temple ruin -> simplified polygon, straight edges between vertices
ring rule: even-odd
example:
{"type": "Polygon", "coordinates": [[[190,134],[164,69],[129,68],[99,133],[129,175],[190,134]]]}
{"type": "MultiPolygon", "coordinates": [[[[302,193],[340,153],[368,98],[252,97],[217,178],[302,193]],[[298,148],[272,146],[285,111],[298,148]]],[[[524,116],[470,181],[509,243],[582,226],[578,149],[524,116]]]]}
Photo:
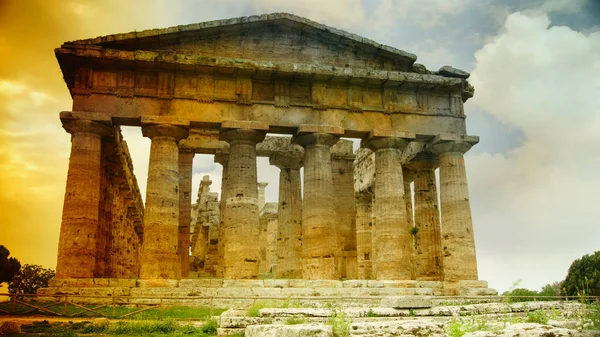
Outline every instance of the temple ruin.
{"type": "Polygon", "coordinates": [[[277,13],[105,36],[65,43],[54,51],[73,100],[72,110],[59,114],[65,130],[71,134],[72,142],[58,253],[57,274],[51,288],[105,284],[121,287],[184,286],[198,281],[227,287],[251,278],[268,288],[266,278],[286,280],[285,287],[340,287],[354,279],[353,287],[383,284],[394,288],[411,287],[432,289],[431,294],[492,294],[485,281],[479,281],[464,159],[464,155],[479,139],[467,134],[463,105],[475,92],[466,80],[470,74],[447,65],[434,72],[415,62],[415,55],[290,14],[277,13]],[[146,195],[144,206],[119,126],[137,126],[151,142],[146,195]],[[202,178],[194,208],[192,204],[192,170],[194,154],[210,154],[223,167],[222,191],[210,191],[211,177],[202,178]],[[270,164],[280,168],[278,203],[265,202],[264,187],[257,180],[257,156],[268,157],[270,164]],[[354,152],[352,139],[360,140],[360,149],[354,152]],[[439,186],[435,178],[439,168],[439,186]]]}

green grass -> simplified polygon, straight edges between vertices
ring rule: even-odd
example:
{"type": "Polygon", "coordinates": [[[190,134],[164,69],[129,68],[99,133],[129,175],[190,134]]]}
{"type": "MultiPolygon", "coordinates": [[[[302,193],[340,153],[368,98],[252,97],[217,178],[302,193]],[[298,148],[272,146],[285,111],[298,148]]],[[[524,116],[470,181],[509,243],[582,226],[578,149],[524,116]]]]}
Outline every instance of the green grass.
{"type": "MultiPolygon", "coordinates": [[[[137,319],[141,320],[156,319],[166,319],[170,318],[181,319],[205,319],[210,318],[210,309],[206,307],[178,306],[166,306],[161,309],[157,308],[151,309],[125,317],[128,319],[137,319]]],[[[117,318],[145,307],[145,306],[136,307],[122,306],[118,305],[115,307],[114,314],[112,305],[96,309],[100,314],[93,312],[87,311],[72,305],[67,305],[66,316],[71,317],[102,317],[117,318]]],[[[38,310],[27,313],[32,308],[22,304],[16,303],[14,315],[44,315],[51,316],[54,314],[38,310]]],[[[64,303],[58,302],[45,308],[45,310],[64,315],[64,303]]],[[[0,303],[0,309],[8,311],[13,315],[12,303],[8,302],[0,303]]],[[[33,301],[28,303],[38,307],[52,304],[49,302],[41,302],[33,301]]],[[[213,308],[213,315],[218,316],[228,309],[217,308],[213,308]]],[[[90,309],[98,307],[99,305],[94,304],[82,305],[90,309]]]]}
{"type": "Polygon", "coordinates": [[[333,334],[336,337],[345,337],[349,336],[349,327],[351,323],[351,319],[347,317],[343,311],[335,311],[332,316],[329,317],[326,324],[332,326],[333,334]]]}
{"type": "Polygon", "coordinates": [[[29,325],[23,325],[22,329],[26,336],[33,336],[41,334],[45,336],[64,337],[89,336],[159,336],[178,337],[189,336],[202,337],[215,336],[217,333],[217,321],[213,319],[208,321],[200,328],[196,328],[190,325],[178,324],[174,320],[156,321],[132,321],[106,322],[95,324],[90,322],[66,323],[50,323],[46,321],[36,323],[29,325]]]}
{"type": "Polygon", "coordinates": [[[548,317],[544,311],[540,310],[535,310],[537,311],[528,312],[527,315],[527,322],[532,323],[547,324],[548,320],[548,317]]]}
{"type": "Polygon", "coordinates": [[[285,323],[288,325],[294,325],[303,324],[307,322],[306,318],[302,317],[290,317],[288,318],[287,318],[285,323]]]}

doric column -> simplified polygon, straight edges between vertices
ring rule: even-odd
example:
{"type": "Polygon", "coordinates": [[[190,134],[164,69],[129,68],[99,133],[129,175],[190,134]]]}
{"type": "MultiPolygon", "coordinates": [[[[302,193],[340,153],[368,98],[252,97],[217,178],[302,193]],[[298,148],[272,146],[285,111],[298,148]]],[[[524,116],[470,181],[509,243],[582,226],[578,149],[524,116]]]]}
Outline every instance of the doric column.
{"type": "Polygon", "coordinates": [[[259,250],[258,240],[259,232],[259,219],[256,156],[256,144],[264,139],[266,131],[247,128],[236,128],[228,130],[221,131],[220,138],[229,143],[229,158],[227,174],[231,196],[225,200],[225,212],[224,221],[222,225],[224,250],[223,260],[224,266],[223,278],[232,279],[258,278],[259,250]]]}
{"type": "Polygon", "coordinates": [[[215,268],[215,274],[218,278],[223,276],[223,263],[224,249],[223,242],[224,244],[223,231],[223,224],[225,217],[225,201],[231,196],[228,180],[228,169],[229,155],[228,151],[217,151],[214,157],[214,162],[221,164],[222,168],[221,193],[220,206],[220,211],[219,215],[220,219],[218,229],[218,241],[217,245],[218,249],[217,254],[218,255],[217,264],[215,268]]]}
{"type": "Polygon", "coordinates": [[[148,171],[146,202],[144,217],[144,237],[141,255],[140,279],[153,279],[158,278],[175,279],[181,277],[181,263],[178,253],[179,203],[179,154],[178,141],[188,136],[188,130],[174,125],[156,124],[141,127],[143,135],[151,139],[150,157],[148,171]]]}
{"type": "Polygon", "coordinates": [[[189,276],[189,258],[190,236],[191,212],[191,205],[192,171],[194,153],[190,150],[180,150],[179,155],[179,224],[178,247],[178,253],[181,263],[181,277],[185,278],[189,276]]]}
{"type": "Polygon", "coordinates": [[[258,184],[257,182],[258,192],[259,212],[260,211],[262,210],[265,204],[265,189],[268,184],[267,182],[260,182],[258,184]]]}
{"type": "Polygon", "coordinates": [[[262,276],[266,276],[273,277],[277,262],[276,256],[278,217],[277,213],[278,209],[277,203],[270,202],[265,204],[259,215],[260,226],[258,243],[259,245],[259,274],[262,276]]]}
{"type": "Polygon", "coordinates": [[[427,152],[422,152],[406,165],[414,172],[414,210],[415,232],[415,278],[423,280],[441,280],[441,270],[442,262],[441,251],[440,218],[435,173],[436,160],[435,156],[427,152]]]}
{"type": "Polygon", "coordinates": [[[465,166],[463,154],[479,141],[477,136],[442,135],[437,137],[428,145],[427,149],[438,156],[439,165],[440,183],[442,255],[443,275],[445,281],[472,280],[478,280],[475,246],[465,166]]]}
{"type": "Polygon", "coordinates": [[[356,210],[354,190],[354,162],[355,156],[353,152],[353,142],[349,140],[341,140],[331,148],[332,164],[332,174],[335,216],[337,221],[339,257],[338,262],[339,277],[345,279],[357,279],[356,235],[356,210]]]}
{"type": "Polygon", "coordinates": [[[368,191],[364,191],[356,193],[356,221],[357,253],[357,267],[358,279],[373,279],[372,270],[372,207],[373,199],[372,194],[368,191]]]}
{"type": "Polygon", "coordinates": [[[314,132],[296,135],[294,141],[305,148],[304,163],[304,191],[302,221],[302,231],[303,279],[339,279],[337,264],[338,252],[338,234],[336,228],[336,220],[334,216],[334,211],[331,160],[330,147],[339,140],[339,136],[329,133],[314,132]]]}
{"type": "Polygon", "coordinates": [[[302,207],[300,169],[302,165],[303,155],[302,149],[298,146],[296,150],[283,153],[273,154],[270,158],[270,164],[276,166],[280,169],[279,184],[278,215],[278,227],[277,246],[276,251],[277,257],[276,278],[302,278],[302,207]]]}
{"type": "Polygon", "coordinates": [[[373,216],[374,223],[373,238],[373,247],[374,259],[372,264],[375,278],[379,280],[407,280],[412,279],[412,260],[413,250],[412,227],[408,220],[405,198],[405,194],[400,157],[403,150],[408,144],[408,140],[415,137],[409,134],[395,135],[386,136],[381,132],[373,132],[370,138],[363,142],[363,146],[368,148],[375,152],[375,174],[373,216]]]}
{"type": "Polygon", "coordinates": [[[101,137],[111,135],[114,129],[101,123],[85,120],[64,121],[63,128],[71,134],[71,150],[59,241],[56,278],[93,278],[96,264],[96,238],[99,221],[99,209],[101,194],[102,169],[101,164],[101,137]]]}

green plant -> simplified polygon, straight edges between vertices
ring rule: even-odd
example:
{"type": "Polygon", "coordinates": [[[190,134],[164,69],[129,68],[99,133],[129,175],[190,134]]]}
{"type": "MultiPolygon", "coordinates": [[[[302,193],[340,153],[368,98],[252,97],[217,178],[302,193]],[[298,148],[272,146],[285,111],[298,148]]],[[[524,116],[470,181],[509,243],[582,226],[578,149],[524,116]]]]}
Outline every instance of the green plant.
{"type": "Polygon", "coordinates": [[[213,318],[211,319],[205,323],[200,327],[200,331],[203,333],[212,335],[216,335],[218,326],[218,321],[217,323],[216,319],[213,318]]]}
{"type": "Polygon", "coordinates": [[[578,259],[574,260],[569,268],[567,276],[563,283],[563,290],[566,296],[576,296],[583,291],[587,294],[600,296],[600,250],[592,254],[585,255],[578,259]]]}
{"type": "Polygon", "coordinates": [[[345,337],[349,336],[349,327],[351,322],[350,318],[348,318],[344,312],[340,310],[341,311],[334,311],[333,315],[328,318],[326,324],[332,326],[333,333],[335,337],[345,337]]]}
{"type": "Polygon", "coordinates": [[[270,302],[266,301],[255,301],[247,310],[247,312],[248,316],[253,317],[259,317],[260,315],[260,309],[270,307],[272,308],[277,306],[270,302]]]}
{"type": "Polygon", "coordinates": [[[528,312],[527,315],[527,322],[532,323],[547,324],[548,320],[548,317],[544,311],[540,310],[535,310],[537,311],[528,312]]]}
{"type": "Polygon", "coordinates": [[[20,262],[16,258],[12,257],[9,258],[11,252],[4,246],[0,244],[0,283],[6,282],[10,282],[17,273],[21,267],[20,262]]]}
{"type": "Polygon", "coordinates": [[[453,319],[448,325],[446,328],[446,332],[449,336],[454,337],[461,337],[467,332],[462,329],[463,322],[453,319]]]}
{"type": "Polygon", "coordinates": [[[286,319],[286,324],[289,325],[293,325],[302,324],[306,323],[306,319],[303,317],[290,317],[286,319]]]}
{"type": "Polygon", "coordinates": [[[413,309],[411,307],[409,310],[409,316],[413,317],[417,316],[416,315],[413,309]]]}
{"type": "Polygon", "coordinates": [[[379,315],[378,314],[374,312],[372,308],[370,308],[365,315],[367,317],[379,317],[379,315]]]}
{"type": "Polygon", "coordinates": [[[284,301],[281,306],[281,308],[301,308],[302,306],[302,305],[299,300],[295,298],[287,297],[284,301]]]}
{"type": "Polygon", "coordinates": [[[25,264],[13,277],[9,284],[9,293],[14,294],[35,294],[39,288],[47,287],[50,279],[54,278],[55,274],[54,270],[50,269],[46,269],[39,265],[33,265],[25,264]]]}

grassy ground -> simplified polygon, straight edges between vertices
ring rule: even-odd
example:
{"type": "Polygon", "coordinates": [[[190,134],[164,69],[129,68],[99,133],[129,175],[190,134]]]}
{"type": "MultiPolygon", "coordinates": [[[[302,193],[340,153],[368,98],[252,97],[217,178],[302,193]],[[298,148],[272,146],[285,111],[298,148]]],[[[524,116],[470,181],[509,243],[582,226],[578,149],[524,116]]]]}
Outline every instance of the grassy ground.
{"type": "Polygon", "coordinates": [[[35,323],[21,326],[24,336],[48,336],[52,337],[101,336],[165,336],[169,337],[186,336],[194,336],[199,337],[216,336],[217,321],[213,319],[205,321],[202,326],[198,327],[183,323],[178,323],[172,320],[156,321],[139,321],[97,322],[95,323],[87,321],[74,323],[70,322],[49,323],[48,321],[36,322],[35,323]]]}
{"type": "MultiPolygon", "coordinates": [[[[96,309],[95,312],[88,311],[70,304],[67,306],[65,315],[64,303],[58,302],[52,305],[47,306],[52,303],[31,301],[27,303],[33,306],[42,307],[46,306],[44,311],[39,309],[29,312],[32,308],[23,304],[16,303],[14,313],[11,302],[6,302],[0,303],[0,310],[8,311],[12,315],[53,315],[47,311],[70,317],[100,317],[119,318],[129,313],[148,307],[144,306],[137,307],[133,306],[121,306],[117,305],[114,309],[111,305],[96,309]]],[[[166,319],[170,318],[183,319],[205,319],[210,318],[210,309],[206,307],[174,306],[164,306],[161,308],[152,308],[126,317],[127,319],[150,320],[166,319]]],[[[213,308],[213,316],[218,316],[227,309],[213,308]]],[[[100,305],[83,305],[83,307],[90,309],[96,308],[100,305]]]]}

